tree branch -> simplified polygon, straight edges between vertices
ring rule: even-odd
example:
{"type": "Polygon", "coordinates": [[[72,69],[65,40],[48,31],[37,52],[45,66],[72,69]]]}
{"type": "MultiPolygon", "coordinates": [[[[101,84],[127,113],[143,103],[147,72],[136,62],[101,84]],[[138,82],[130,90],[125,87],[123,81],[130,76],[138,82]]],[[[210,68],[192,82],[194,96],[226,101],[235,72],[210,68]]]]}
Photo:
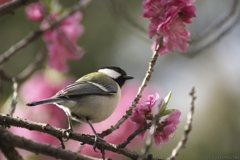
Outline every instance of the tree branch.
{"type": "Polygon", "coordinates": [[[71,8],[64,12],[63,14],[56,18],[56,22],[55,20],[52,24],[37,30],[31,32],[24,38],[14,45],[9,48],[11,49],[8,50],[0,56],[0,64],[1,64],[6,61],[11,57],[16,54],[16,52],[27,46],[27,45],[41,36],[43,32],[44,32],[50,29],[55,26],[60,22],[78,10],[84,7],[92,1],[90,0],[81,0],[71,8]]]}
{"type": "MultiPolygon", "coordinates": [[[[72,132],[69,136],[68,138],[65,134],[63,134],[64,129],[61,129],[51,126],[48,124],[39,123],[26,120],[19,118],[8,116],[9,115],[0,114],[0,125],[7,126],[13,126],[25,128],[30,130],[34,130],[46,133],[51,135],[55,137],[62,137],[71,139],[88,144],[93,145],[94,143],[94,137],[93,135],[89,135],[76,133],[72,132]]],[[[115,145],[104,141],[99,141],[96,146],[100,149],[104,148],[103,149],[118,153],[123,155],[132,159],[137,159],[139,156],[139,154],[135,152],[129,150],[125,148],[119,148],[115,145]]],[[[145,160],[146,159],[147,160],[148,158],[146,155],[143,159],[145,160]]],[[[157,158],[152,158],[152,160],[160,160],[157,158]]]]}
{"type": "Polygon", "coordinates": [[[9,107],[9,112],[7,113],[11,116],[12,116],[16,108],[18,93],[18,84],[15,78],[12,78],[13,86],[13,96],[10,108],[9,107]]]}
{"type": "Polygon", "coordinates": [[[42,61],[43,63],[44,55],[45,53],[46,55],[46,48],[44,47],[41,49],[40,50],[33,61],[20,73],[16,76],[16,80],[21,81],[25,80],[28,76],[32,74],[39,65],[42,61]]]}
{"type": "MultiPolygon", "coordinates": [[[[57,158],[60,158],[65,160],[69,160],[69,157],[71,157],[71,160],[93,160],[96,158],[91,158],[87,156],[84,156],[72,151],[62,149],[58,147],[46,144],[35,142],[31,140],[18,136],[14,135],[8,131],[2,128],[0,128],[0,134],[1,144],[7,144],[11,146],[9,147],[16,147],[27,150],[33,152],[37,154],[42,154],[57,158]]],[[[21,159],[17,159],[15,160],[19,160],[21,159]]]]}
{"type": "Polygon", "coordinates": [[[15,1],[11,1],[7,3],[1,5],[0,8],[0,16],[6,15],[7,14],[11,14],[9,13],[13,14],[15,12],[13,11],[19,8],[27,5],[33,2],[37,2],[39,0],[13,0],[15,1]]]}
{"type": "Polygon", "coordinates": [[[191,102],[191,106],[190,111],[188,114],[187,124],[186,124],[185,128],[184,133],[181,140],[176,147],[172,152],[171,156],[166,160],[175,160],[178,155],[178,154],[180,150],[180,149],[184,148],[187,142],[190,131],[191,133],[192,127],[193,117],[194,111],[194,107],[195,109],[194,103],[197,97],[193,94],[195,94],[195,88],[193,87],[190,93],[189,93],[192,98],[191,102]]]}
{"type": "Polygon", "coordinates": [[[138,134],[145,130],[150,128],[151,124],[151,122],[147,124],[133,132],[124,142],[118,145],[118,148],[123,148],[127,146],[138,134]]]}
{"type": "MultiPolygon", "coordinates": [[[[5,141],[5,137],[3,138],[1,138],[0,144],[0,148],[7,159],[12,160],[23,160],[23,159],[15,149],[11,144],[10,146],[10,143],[5,141]]],[[[4,135],[4,132],[7,132],[4,128],[0,127],[0,138],[3,133],[4,135]]]]}
{"type": "Polygon", "coordinates": [[[41,49],[38,54],[37,54],[35,58],[22,72],[15,76],[8,75],[3,69],[0,69],[0,77],[4,78],[2,79],[8,81],[12,81],[13,77],[16,81],[22,81],[26,79],[36,68],[42,61],[44,56],[43,56],[46,50],[45,49],[41,49]]]}
{"type": "Polygon", "coordinates": [[[126,112],[120,120],[113,126],[111,126],[111,128],[104,131],[99,135],[102,137],[106,136],[110,134],[115,130],[119,128],[121,124],[127,120],[127,119],[132,113],[132,111],[135,107],[142,95],[141,95],[144,89],[147,85],[148,81],[149,81],[154,70],[153,69],[157,60],[158,56],[158,52],[162,45],[162,36],[161,38],[160,36],[158,45],[157,45],[155,50],[149,63],[149,67],[147,72],[143,80],[141,85],[138,90],[138,92],[135,98],[132,103],[132,105],[126,112]]]}

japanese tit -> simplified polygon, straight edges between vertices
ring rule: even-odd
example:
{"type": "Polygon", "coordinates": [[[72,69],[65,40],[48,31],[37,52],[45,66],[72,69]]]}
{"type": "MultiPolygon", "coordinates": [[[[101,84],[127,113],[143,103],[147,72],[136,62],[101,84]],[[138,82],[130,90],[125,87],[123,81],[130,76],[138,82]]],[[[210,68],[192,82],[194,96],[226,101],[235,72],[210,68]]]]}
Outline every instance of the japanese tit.
{"type": "Polygon", "coordinates": [[[108,118],[114,111],[117,106],[120,99],[121,92],[121,88],[124,84],[126,80],[133,79],[133,77],[126,74],[124,70],[118,67],[111,66],[101,68],[96,72],[90,73],[82,77],[72,84],[63,89],[56,93],[53,97],[37,101],[32,102],[27,104],[29,106],[34,106],[42,104],[50,104],[52,103],[64,110],[68,118],[69,130],[73,131],[71,120],[87,122],[90,126],[94,133],[96,137],[94,139],[99,138],[95,130],[92,125],[92,123],[100,122],[108,118]]]}

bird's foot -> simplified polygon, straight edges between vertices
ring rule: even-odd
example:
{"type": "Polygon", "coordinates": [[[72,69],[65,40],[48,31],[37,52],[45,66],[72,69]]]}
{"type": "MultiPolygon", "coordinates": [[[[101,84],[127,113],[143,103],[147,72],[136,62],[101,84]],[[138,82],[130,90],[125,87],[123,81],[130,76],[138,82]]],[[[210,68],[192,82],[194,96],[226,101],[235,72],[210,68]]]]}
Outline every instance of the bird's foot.
{"type": "Polygon", "coordinates": [[[69,129],[65,129],[62,133],[63,137],[67,137],[62,141],[67,142],[69,139],[70,134],[74,131],[73,130],[72,128],[67,128],[69,129]]]}
{"type": "Polygon", "coordinates": [[[97,149],[97,144],[99,141],[106,142],[105,140],[100,137],[100,136],[96,134],[95,137],[93,147],[94,151],[97,152],[96,147],[97,149]]]}

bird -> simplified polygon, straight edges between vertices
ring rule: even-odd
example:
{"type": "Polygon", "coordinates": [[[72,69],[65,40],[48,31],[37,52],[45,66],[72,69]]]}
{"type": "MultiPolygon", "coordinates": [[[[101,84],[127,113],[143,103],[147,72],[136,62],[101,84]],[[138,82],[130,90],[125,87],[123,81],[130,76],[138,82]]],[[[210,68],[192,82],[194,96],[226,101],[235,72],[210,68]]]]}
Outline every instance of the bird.
{"type": "Polygon", "coordinates": [[[92,130],[95,136],[94,147],[95,147],[97,139],[101,139],[98,135],[93,126],[92,123],[97,123],[102,121],[108,118],[113,113],[117,106],[121,96],[121,87],[125,84],[126,80],[129,80],[134,78],[126,73],[124,70],[119,67],[115,66],[107,66],[105,67],[99,68],[97,72],[90,73],[83,76],[73,83],[64,88],[58,92],[53,96],[49,98],[31,102],[26,104],[28,106],[36,106],[42,104],[54,104],[65,111],[68,121],[68,129],[65,130],[65,132],[69,131],[73,131],[73,126],[71,120],[72,119],[79,122],[84,122],[88,123],[92,130]]]}

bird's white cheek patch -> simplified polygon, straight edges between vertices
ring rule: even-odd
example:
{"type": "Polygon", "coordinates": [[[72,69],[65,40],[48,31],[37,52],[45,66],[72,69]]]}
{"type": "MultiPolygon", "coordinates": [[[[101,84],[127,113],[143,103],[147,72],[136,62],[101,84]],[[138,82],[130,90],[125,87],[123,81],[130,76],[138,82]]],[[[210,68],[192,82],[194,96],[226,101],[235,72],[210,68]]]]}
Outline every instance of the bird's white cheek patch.
{"type": "Polygon", "coordinates": [[[114,79],[116,79],[121,76],[121,74],[111,69],[105,68],[106,69],[101,69],[97,71],[100,72],[101,72],[108,75],[109,76],[114,79]]]}

